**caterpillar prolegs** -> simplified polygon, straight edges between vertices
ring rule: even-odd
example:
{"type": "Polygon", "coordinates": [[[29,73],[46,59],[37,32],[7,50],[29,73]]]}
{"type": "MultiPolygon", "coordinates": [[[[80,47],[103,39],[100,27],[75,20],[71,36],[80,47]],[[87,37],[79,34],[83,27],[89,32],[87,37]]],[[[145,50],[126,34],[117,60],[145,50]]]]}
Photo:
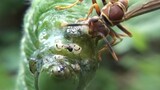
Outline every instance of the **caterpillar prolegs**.
{"type": "Polygon", "coordinates": [[[74,2],[74,0],[69,0],[71,1],[65,0],[33,0],[30,7],[26,13],[24,19],[24,34],[21,43],[22,58],[23,60],[21,64],[20,71],[17,82],[17,86],[16,90],[84,90],[89,81],[91,80],[95,73],[98,66],[96,43],[96,40],[92,38],[85,32],[86,28],[85,26],[70,27],[64,28],[61,27],[61,24],[67,22],[74,22],[78,19],[83,17],[87,14],[88,8],[87,1],[80,5],[78,5],[70,9],[66,10],[56,10],[54,7],[58,5],[69,4],[70,2],[74,2]]]}

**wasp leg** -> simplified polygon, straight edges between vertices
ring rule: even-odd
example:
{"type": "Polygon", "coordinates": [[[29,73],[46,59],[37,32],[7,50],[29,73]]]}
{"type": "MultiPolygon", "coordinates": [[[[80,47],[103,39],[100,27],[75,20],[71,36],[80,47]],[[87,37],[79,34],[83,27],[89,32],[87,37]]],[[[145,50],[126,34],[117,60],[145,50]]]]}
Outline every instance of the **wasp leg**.
{"type": "Polygon", "coordinates": [[[115,32],[114,34],[111,30],[109,34],[113,39],[113,42],[112,40],[111,45],[115,44],[117,40],[116,37],[115,32]]]}
{"type": "Polygon", "coordinates": [[[111,27],[107,25],[108,30],[110,31],[109,34],[113,39],[113,42],[112,40],[111,45],[115,45],[119,43],[119,40],[121,43],[122,39],[121,37],[123,36],[124,38],[124,35],[122,34],[117,34],[111,27]],[[119,39],[118,43],[117,41],[116,43],[117,39],[119,39]]]}
{"type": "Polygon", "coordinates": [[[115,25],[122,31],[125,33],[130,37],[132,37],[132,34],[124,27],[120,24],[115,25]]]}
{"type": "Polygon", "coordinates": [[[103,48],[98,51],[98,60],[101,61],[102,61],[102,58],[101,57],[103,52],[107,50],[108,49],[107,46],[104,46],[103,48]]]}
{"type": "Polygon", "coordinates": [[[95,9],[97,14],[100,16],[101,12],[99,7],[97,3],[94,3],[91,7],[88,13],[86,18],[80,18],[79,21],[82,21],[87,20],[93,11],[93,9],[95,9]]]}
{"type": "Polygon", "coordinates": [[[108,25],[103,23],[105,27],[108,32],[108,33],[113,39],[113,41],[109,44],[114,45],[115,45],[119,43],[119,42],[115,42],[117,41],[117,37],[120,41],[121,43],[122,39],[122,38],[120,37],[125,35],[118,34],[108,25]]]}
{"type": "Polygon", "coordinates": [[[111,44],[113,46],[114,46],[120,43],[120,41],[121,43],[123,39],[120,38],[119,41],[115,40],[117,41],[111,44]]]}
{"type": "MultiPolygon", "coordinates": [[[[102,0],[103,5],[105,6],[107,4],[106,0],[102,0]]],[[[97,3],[96,0],[92,0],[93,5],[95,3],[97,3]]]]}
{"type": "Polygon", "coordinates": [[[114,40],[110,43],[113,47],[114,46],[120,43],[120,41],[121,43],[123,39],[119,37],[120,35],[111,31],[110,34],[110,35],[113,39],[114,40]],[[116,40],[119,39],[118,41],[116,40]],[[117,36],[118,36],[118,37],[117,38],[117,36]]]}
{"type": "Polygon", "coordinates": [[[110,44],[106,38],[102,33],[98,33],[98,35],[102,37],[106,44],[109,50],[109,51],[115,60],[118,61],[118,58],[115,53],[110,44]]]}
{"type": "Polygon", "coordinates": [[[106,0],[102,0],[103,5],[105,6],[107,4],[106,0]]]}
{"type": "MultiPolygon", "coordinates": [[[[103,52],[107,50],[108,48],[108,46],[105,46],[99,50],[98,53],[98,60],[101,61],[102,61],[102,58],[101,57],[103,52]]],[[[115,60],[118,61],[118,59],[116,55],[116,53],[114,56],[112,55],[115,60]]]]}
{"type": "Polygon", "coordinates": [[[76,5],[77,5],[77,3],[84,1],[82,0],[75,0],[77,1],[72,4],[67,6],[56,6],[55,8],[58,10],[62,10],[70,8],[76,5]]]}
{"type": "MultiPolygon", "coordinates": [[[[96,1],[97,0],[92,0],[92,4],[94,5],[95,4],[97,5],[94,7],[96,11],[96,12],[98,15],[99,17],[101,13],[101,11],[96,1]]],[[[106,1],[104,0],[101,1],[104,2],[106,1]]],[[[105,3],[103,3],[103,4],[104,4],[105,3]]],[[[92,7],[91,6],[91,8],[92,8],[92,7]]]]}
{"type": "MultiPolygon", "coordinates": [[[[102,57],[102,53],[108,49],[108,46],[107,45],[105,46],[101,49],[98,51],[98,60],[101,61],[102,60],[101,55],[102,57]]],[[[121,40],[117,42],[116,43],[117,39],[115,39],[115,43],[114,44],[112,40],[111,45],[114,46],[121,42],[123,39],[119,39],[121,40]]],[[[118,56],[114,56],[114,58],[116,61],[118,61],[118,59],[117,57],[118,56]],[[117,58],[117,59],[115,59],[116,57],[117,58]]],[[[112,56],[113,56],[113,55],[112,54],[112,56]]]]}

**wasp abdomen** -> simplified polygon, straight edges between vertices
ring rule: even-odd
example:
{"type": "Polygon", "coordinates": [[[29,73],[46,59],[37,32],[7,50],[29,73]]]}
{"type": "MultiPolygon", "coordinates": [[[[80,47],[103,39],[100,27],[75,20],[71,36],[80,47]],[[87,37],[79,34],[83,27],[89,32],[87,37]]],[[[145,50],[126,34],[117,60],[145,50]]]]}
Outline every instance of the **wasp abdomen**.
{"type": "Polygon", "coordinates": [[[105,21],[110,23],[108,24],[114,25],[118,24],[123,18],[126,11],[128,7],[128,0],[121,0],[117,1],[112,2],[114,1],[112,1],[107,4],[107,5],[102,8],[102,14],[103,18],[107,19],[107,21],[105,21]]]}
{"type": "Polygon", "coordinates": [[[123,18],[124,14],[123,10],[117,5],[112,5],[114,6],[110,7],[109,14],[109,19],[112,21],[121,20],[123,18]]]}

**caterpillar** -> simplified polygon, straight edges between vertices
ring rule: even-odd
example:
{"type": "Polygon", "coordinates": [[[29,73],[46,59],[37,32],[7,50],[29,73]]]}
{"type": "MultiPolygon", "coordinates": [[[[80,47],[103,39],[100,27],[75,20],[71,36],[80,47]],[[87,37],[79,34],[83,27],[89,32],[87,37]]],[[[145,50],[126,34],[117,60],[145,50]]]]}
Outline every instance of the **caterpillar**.
{"type": "Polygon", "coordinates": [[[21,41],[21,53],[22,59],[19,76],[18,77],[16,90],[73,90],[83,90],[92,78],[97,68],[99,63],[96,55],[97,51],[96,46],[96,40],[92,39],[85,31],[86,27],[82,26],[74,28],[70,27],[64,28],[61,27],[61,24],[67,22],[75,22],[78,18],[83,17],[87,14],[80,11],[88,11],[87,3],[78,6],[69,10],[60,11],[55,9],[55,6],[69,3],[69,1],[59,0],[33,0],[30,7],[27,11],[24,17],[24,33],[23,37],[21,41]]]}
{"type": "MultiPolygon", "coordinates": [[[[74,22],[78,19],[87,15],[87,12],[90,7],[87,4],[90,2],[85,0],[83,4],[72,7],[74,5],[78,3],[70,5],[71,8],[66,10],[58,10],[54,7],[61,5],[65,5],[68,4],[68,1],[60,0],[33,0],[30,7],[26,13],[24,19],[24,33],[23,37],[21,41],[21,51],[22,60],[21,64],[20,71],[17,81],[17,86],[16,90],[75,90],[84,90],[89,82],[93,77],[98,67],[99,63],[97,55],[98,53],[97,42],[101,38],[91,38],[95,35],[96,36],[94,29],[97,28],[92,28],[94,32],[89,34],[88,32],[89,28],[88,24],[85,24],[86,22],[90,24],[89,22],[99,22],[95,25],[106,27],[102,29],[107,28],[107,24],[105,24],[101,18],[97,17],[90,18],[87,22],[87,20],[80,22],[74,22]],[[65,22],[73,22],[73,24],[64,24],[68,27],[62,27],[65,22]]],[[[121,22],[127,20],[131,18],[151,11],[156,10],[160,8],[160,0],[151,0],[144,4],[143,4],[136,8],[125,13],[125,15],[121,21],[121,22]]],[[[98,35],[102,36],[107,43],[111,43],[106,40],[107,36],[106,32],[106,36],[99,34],[98,35]]],[[[113,36],[113,40],[116,35],[116,33],[114,37],[113,33],[109,34],[113,36]]],[[[84,0],[76,0],[80,2],[84,0]]],[[[105,0],[102,0],[105,5],[105,0]]],[[[112,56],[115,56],[114,52],[112,56]]],[[[119,28],[123,29],[122,27],[119,28]]],[[[91,0],[94,1],[96,0],[91,0]]],[[[108,47],[104,48],[105,49],[108,47]]]]}

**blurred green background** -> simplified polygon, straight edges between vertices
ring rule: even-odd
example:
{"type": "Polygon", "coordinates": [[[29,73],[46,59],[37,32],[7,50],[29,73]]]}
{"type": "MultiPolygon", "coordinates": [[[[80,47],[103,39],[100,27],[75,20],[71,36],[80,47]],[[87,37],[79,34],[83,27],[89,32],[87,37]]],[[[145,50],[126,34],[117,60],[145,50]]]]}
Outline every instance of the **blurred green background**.
{"type": "MultiPolygon", "coordinates": [[[[118,56],[120,60],[119,62],[114,61],[109,53],[107,52],[103,54],[103,60],[101,63],[100,67],[97,72],[95,77],[89,85],[87,90],[160,90],[160,34],[160,9],[151,13],[146,14],[129,20],[123,23],[133,34],[133,38],[125,37],[122,42],[114,47],[114,49],[118,56]]],[[[22,27],[23,29],[23,17],[26,10],[29,5],[29,2],[25,0],[1,0],[0,7],[0,90],[14,90],[16,79],[17,73],[19,68],[18,67],[20,59],[20,40],[22,36],[23,32],[22,27]]],[[[140,0],[130,0],[130,6],[135,3],[141,4],[147,0],[141,0],[141,2],[137,2],[140,0]]]]}

